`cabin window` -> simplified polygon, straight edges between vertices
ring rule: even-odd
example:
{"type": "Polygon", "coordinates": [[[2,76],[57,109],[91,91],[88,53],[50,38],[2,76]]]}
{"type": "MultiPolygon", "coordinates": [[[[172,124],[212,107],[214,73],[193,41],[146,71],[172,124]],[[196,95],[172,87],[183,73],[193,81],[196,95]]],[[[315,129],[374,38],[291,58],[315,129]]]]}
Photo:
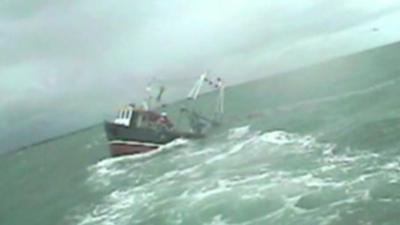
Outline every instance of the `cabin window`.
{"type": "Polygon", "coordinates": [[[123,117],[121,118],[126,119],[127,118],[127,114],[128,114],[127,110],[124,110],[123,117]]]}
{"type": "Polygon", "coordinates": [[[127,118],[129,121],[132,115],[132,113],[133,111],[129,109],[127,114],[127,118]]]}
{"type": "Polygon", "coordinates": [[[133,114],[133,110],[130,108],[126,108],[121,110],[120,110],[117,115],[116,119],[113,121],[117,124],[123,125],[126,126],[130,126],[132,120],[131,119],[131,118],[133,114]]]}
{"type": "Polygon", "coordinates": [[[139,114],[136,122],[137,127],[141,127],[142,126],[143,116],[144,115],[139,114]]]}
{"type": "Polygon", "coordinates": [[[137,126],[136,120],[137,121],[138,114],[137,112],[132,110],[131,113],[130,120],[130,124],[137,126]]]}

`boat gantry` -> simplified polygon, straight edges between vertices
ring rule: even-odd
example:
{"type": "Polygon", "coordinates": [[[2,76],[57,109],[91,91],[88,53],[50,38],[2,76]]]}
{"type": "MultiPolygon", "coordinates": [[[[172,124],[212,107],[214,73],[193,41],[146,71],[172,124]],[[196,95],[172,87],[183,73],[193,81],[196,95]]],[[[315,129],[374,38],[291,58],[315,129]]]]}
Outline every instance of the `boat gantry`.
{"type": "Polygon", "coordinates": [[[162,99],[166,86],[151,84],[146,87],[147,97],[145,101],[138,105],[134,104],[130,104],[119,110],[114,120],[104,122],[104,126],[107,138],[109,142],[110,150],[112,156],[118,156],[143,153],[155,150],[179,138],[194,139],[204,138],[211,129],[220,125],[223,121],[225,88],[221,78],[211,79],[207,72],[199,77],[183,102],[183,106],[178,109],[179,118],[186,117],[188,124],[187,128],[178,127],[175,122],[170,119],[164,109],[169,106],[162,103],[162,99]],[[215,107],[214,112],[209,115],[199,112],[197,103],[203,86],[208,85],[217,91],[215,107]],[[158,91],[154,96],[152,93],[156,85],[158,91]]]}

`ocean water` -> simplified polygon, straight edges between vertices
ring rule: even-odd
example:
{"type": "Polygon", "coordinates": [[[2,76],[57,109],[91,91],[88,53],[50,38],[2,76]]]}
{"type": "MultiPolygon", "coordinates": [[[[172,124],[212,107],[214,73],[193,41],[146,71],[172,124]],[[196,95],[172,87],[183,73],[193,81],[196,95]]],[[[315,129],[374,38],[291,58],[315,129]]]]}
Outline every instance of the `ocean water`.
{"type": "MultiPolygon", "coordinates": [[[[16,152],[0,156],[0,224],[9,225],[32,224],[43,225],[146,225],[150,224],[219,225],[263,225],[267,224],[296,225],[373,225],[396,225],[400,223],[400,92],[400,46],[394,44],[255,82],[227,88],[227,114],[224,125],[210,134],[206,139],[197,141],[179,139],[154,153],[117,158],[109,158],[107,142],[101,126],[16,152]]],[[[209,93],[201,99],[200,104],[206,105],[213,96],[209,93]]]]}

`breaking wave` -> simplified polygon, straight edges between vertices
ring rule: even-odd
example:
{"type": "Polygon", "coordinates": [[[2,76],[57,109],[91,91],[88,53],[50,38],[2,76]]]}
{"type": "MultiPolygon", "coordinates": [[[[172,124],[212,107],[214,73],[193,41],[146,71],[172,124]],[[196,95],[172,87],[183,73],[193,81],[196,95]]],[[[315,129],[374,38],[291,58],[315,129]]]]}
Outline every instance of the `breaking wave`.
{"type": "Polygon", "coordinates": [[[77,223],[81,225],[102,224],[106,225],[117,224],[271,224],[293,224],[317,221],[321,224],[330,224],[338,220],[342,216],[336,213],[339,208],[353,207],[356,203],[375,200],[373,187],[379,186],[382,176],[391,176],[391,182],[399,182],[398,167],[400,159],[386,163],[382,168],[375,167],[382,158],[377,154],[347,149],[337,153],[335,144],[319,142],[313,135],[301,135],[280,130],[268,132],[253,130],[250,125],[232,129],[224,134],[220,142],[214,142],[205,146],[196,142],[180,141],[168,147],[168,154],[132,156],[102,161],[88,168],[90,175],[87,182],[94,192],[103,192],[107,193],[95,204],[87,207],[83,214],[76,216],[77,223]],[[164,162],[164,167],[157,167],[158,162],[164,162]],[[359,170],[365,171],[364,176],[359,176],[359,170]]]}

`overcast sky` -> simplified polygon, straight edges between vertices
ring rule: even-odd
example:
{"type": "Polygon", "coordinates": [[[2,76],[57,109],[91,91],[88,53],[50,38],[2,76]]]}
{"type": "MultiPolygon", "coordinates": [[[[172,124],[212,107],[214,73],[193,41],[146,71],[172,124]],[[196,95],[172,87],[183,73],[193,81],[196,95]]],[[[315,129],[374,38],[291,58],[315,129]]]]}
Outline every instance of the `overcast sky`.
{"type": "MultiPolygon", "coordinates": [[[[400,40],[400,30],[397,25],[400,20],[400,1],[390,0],[369,1],[363,0],[288,0],[284,1],[252,0],[129,0],[83,0],[79,1],[63,0],[3,0],[0,4],[0,117],[0,143],[11,139],[21,132],[28,136],[32,133],[43,133],[34,140],[68,129],[72,130],[81,125],[79,121],[85,121],[82,126],[98,121],[120,104],[141,98],[144,84],[155,76],[172,85],[170,97],[177,98],[177,94],[189,89],[184,83],[208,69],[220,75],[231,84],[266,76],[297,67],[400,40]],[[66,115],[73,117],[51,121],[66,115]]],[[[9,140],[4,149],[14,145],[9,140]]]]}

